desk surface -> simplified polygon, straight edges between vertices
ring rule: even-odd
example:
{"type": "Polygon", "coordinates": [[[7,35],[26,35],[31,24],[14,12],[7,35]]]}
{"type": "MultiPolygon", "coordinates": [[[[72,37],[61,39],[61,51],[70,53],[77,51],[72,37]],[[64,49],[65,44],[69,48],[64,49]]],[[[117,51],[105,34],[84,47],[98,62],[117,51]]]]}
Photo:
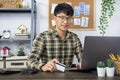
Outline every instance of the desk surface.
{"type": "Polygon", "coordinates": [[[33,74],[25,74],[21,73],[7,74],[0,74],[0,80],[120,80],[120,76],[116,76],[112,78],[105,77],[103,78],[99,78],[96,73],[85,72],[75,71],[65,71],[67,72],[62,73],[64,72],[52,72],[54,73],[48,72],[40,72],[33,74]]]}

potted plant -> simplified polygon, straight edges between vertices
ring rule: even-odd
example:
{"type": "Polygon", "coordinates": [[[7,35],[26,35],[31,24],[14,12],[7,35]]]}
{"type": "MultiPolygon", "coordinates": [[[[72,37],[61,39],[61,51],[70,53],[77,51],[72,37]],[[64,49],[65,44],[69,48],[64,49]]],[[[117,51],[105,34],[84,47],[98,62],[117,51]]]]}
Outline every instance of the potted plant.
{"type": "Polygon", "coordinates": [[[25,56],[24,48],[22,47],[20,48],[19,49],[17,56],[25,56]]]}
{"type": "Polygon", "coordinates": [[[98,63],[97,61],[97,73],[98,77],[105,77],[105,63],[103,61],[99,61],[98,63]]]}
{"type": "Polygon", "coordinates": [[[109,59],[107,59],[106,62],[107,65],[106,69],[106,73],[108,77],[113,77],[115,72],[115,65],[113,60],[109,59]]]}

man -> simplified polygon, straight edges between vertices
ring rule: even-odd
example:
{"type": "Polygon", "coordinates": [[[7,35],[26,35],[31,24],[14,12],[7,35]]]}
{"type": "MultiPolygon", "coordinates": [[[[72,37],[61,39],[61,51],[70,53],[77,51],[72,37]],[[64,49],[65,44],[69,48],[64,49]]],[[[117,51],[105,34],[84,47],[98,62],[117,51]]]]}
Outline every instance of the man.
{"type": "Polygon", "coordinates": [[[74,57],[74,55],[76,55],[78,60],[78,64],[75,66],[80,68],[81,55],[82,51],[82,46],[80,41],[76,34],[72,32],[68,31],[70,25],[72,20],[73,13],[74,13],[73,9],[69,4],[65,3],[61,3],[56,6],[54,12],[54,19],[56,23],[56,26],[54,28],[44,32],[39,35],[35,38],[34,43],[32,48],[31,53],[28,57],[28,64],[30,68],[36,68],[43,71],[49,71],[53,72],[57,70],[56,69],[55,62],[59,62],[66,65],[66,67],[71,67],[74,57]]]}

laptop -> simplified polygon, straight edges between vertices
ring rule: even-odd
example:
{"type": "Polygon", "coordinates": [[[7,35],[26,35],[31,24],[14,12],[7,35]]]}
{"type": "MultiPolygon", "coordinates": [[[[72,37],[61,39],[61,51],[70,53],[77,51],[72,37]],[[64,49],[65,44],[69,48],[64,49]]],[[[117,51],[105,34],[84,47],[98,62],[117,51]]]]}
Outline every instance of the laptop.
{"type": "Polygon", "coordinates": [[[114,36],[87,36],[85,37],[84,46],[84,50],[82,56],[82,66],[81,64],[82,70],[91,70],[96,69],[97,65],[98,60],[99,61],[103,61],[106,62],[106,59],[109,58],[109,54],[113,53],[115,55],[120,54],[120,36],[112,37],[114,36]]]}

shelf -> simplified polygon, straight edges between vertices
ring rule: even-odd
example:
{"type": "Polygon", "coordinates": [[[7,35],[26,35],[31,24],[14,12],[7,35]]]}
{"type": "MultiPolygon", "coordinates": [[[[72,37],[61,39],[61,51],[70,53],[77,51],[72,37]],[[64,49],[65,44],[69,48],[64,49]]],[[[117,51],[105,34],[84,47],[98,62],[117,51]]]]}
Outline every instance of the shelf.
{"type": "MultiPolygon", "coordinates": [[[[31,0],[31,6],[28,8],[0,8],[0,14],[3,14],[1,15],[6,14],[6,15],[9,14],[15,14],[15,16],[16,18],[17,16],[16,17],[17,13],[19,17],[20,14],[24,15],[22,14],[29,15],[30,15],[28,19],[30,18],[30,24],[29,29],[30,27],[30,33],[31,33],[29,37],[24,37],[26,38],[22,37],[22,38],[17,37],[13,37],[9,39],[6,39],[0,38],[0,43],[3,43],[1,44],[0,45],[0,47],[4,46],[4,44],[9,45],[9,42],[12,46],[13,45],[17,46],[15,45],[20,42],[26,42],[24,43],[28,45],[28,43],[31,49],[32,47],[34,37],[35,39],[36,33],[36,1],[35,0],[31,0]],[[15,44],[14,43],[15,41],[15,44]]],[[[22,23],[22,20],[20,20],[21,22],[19,23],[22,23]]],[[[4,20],[8,17],[5,17],[6,18],[2,20],[4,20]]],[[[12,16],[13,18],[14,16],[14,15],[12,16]]],[[[3,18],[4,16],[1,17],[3,18]]],[[[10,20],[9,18],[8,20],[10,20]]]]}
{"type": "Polygon", "coordinates": [[[3,12],[9,12],[13,13],[18,12],[22,12],[26,13],[31,12],[31,8],[0,8],[0,13],[3,12]]]}
{"type": "Polygon", "coordinates": [[[11,42],[14,41],[30,41],[29,37],[28,39],[22,38],[20,39],[0,39],[0,41],[6,42],[5,41],[11,42]]]}

